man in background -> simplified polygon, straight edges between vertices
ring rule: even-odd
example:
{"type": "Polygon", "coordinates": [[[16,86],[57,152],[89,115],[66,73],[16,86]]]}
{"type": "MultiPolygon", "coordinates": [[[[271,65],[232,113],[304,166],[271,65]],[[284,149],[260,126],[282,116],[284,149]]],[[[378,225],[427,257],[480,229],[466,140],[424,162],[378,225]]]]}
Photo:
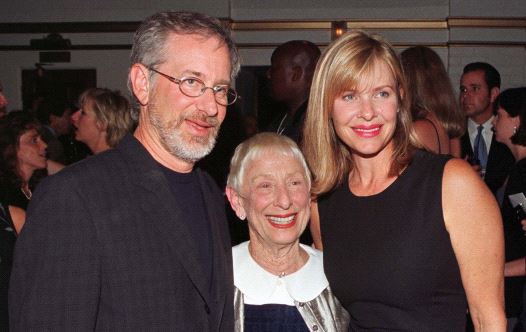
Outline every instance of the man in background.
{"type": "Polygon", "coordinates": [[[465,66],[460,81],[460,105],[467,118],[467,132],[461,137],[462,157],[468,159],[481,173],[487,185],[497,198],[502,195],[497,191],[502,187],[510,169],[514,162],[514,158],[509,150],[504,144],[497,142],[494,138],[492,127],[492,121],[494,117],[494,101],[499,94],[501,81],[499,72],[490,64],[482,62],[474,62],[465,66]]]}
{"type": "Polygon", "coordinates": [[[271,57],[271,66],[267,73],[270,82],[272,99],[284,104],[286,110],[284,114],[277,115],[266,130],[287,136],[299,143],[308,101],[313,74],[320,54],[319,48],[311,42],[303,40],[293,40],[285,43],[276,48],[271,57]]]}

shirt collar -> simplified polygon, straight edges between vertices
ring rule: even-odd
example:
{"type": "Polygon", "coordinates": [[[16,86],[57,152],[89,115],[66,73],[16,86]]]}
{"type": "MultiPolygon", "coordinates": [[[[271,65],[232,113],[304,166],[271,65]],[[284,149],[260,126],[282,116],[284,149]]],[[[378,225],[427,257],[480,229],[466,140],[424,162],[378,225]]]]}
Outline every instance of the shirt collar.
{"type": "Polygon", "coordinates": [[[252,298],[265,302],[265,299],[269,299],[276,289],[279,281],[284,282],[287,291],[291,298],[298,302],[307,302],[312,300],[318,296],[328,285],[328,281],[325,276],[323,268],[323,256],[322,252],[300,243],[301,248],[308,252],[309,258],[305,265],[299,270],[292,274],[280,278],[266,271],[255,262],[248,251],[248,246],[249,240],[236,246],[232,248],[234,271],[234,284],[242,293],[252,298]]]}
{"type": "MultiPolygon", "coordinates": [[[[474,138],[477,134],[477,129],[479,125],[470,118],[468,118],[467,124],[469,135],[474,138]]],[[[482,124],[484,128],[483,132],[491,135],[492,133],[492,126],[493,128],[492,122],[495,116],[491,116],[487,121],[482,124]]]]}

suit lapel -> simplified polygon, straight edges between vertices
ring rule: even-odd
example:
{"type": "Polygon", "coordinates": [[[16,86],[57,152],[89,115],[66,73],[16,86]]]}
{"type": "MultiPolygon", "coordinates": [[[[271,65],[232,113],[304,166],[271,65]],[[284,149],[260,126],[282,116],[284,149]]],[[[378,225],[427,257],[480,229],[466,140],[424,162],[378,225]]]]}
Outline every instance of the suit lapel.
{"type": "Polygon", "coordinates": [[[193,235],[182,221],[185,217],[174,196],[160,167],[139,142],[130,135],[124,143],[119,146],[129,161],[132,168],[135,168],[135,176],[129,180],[138,186],[137,195],[137,200],[140,204],[145,216],[147,215],[152,227],[157,228],[161,239],[167,243],[174,255],[184,267],[187,273],[206,303],[210,302],[208,286],[204,277],[204,270],[197,260],[198,254],[197,246],[199,242],[193,235]]]}
{"type": "MultiPolygon", "coordinates": [[[[217,303],[216,308],[218,310],[216,322],[219,322],[223,314],[223,304],[227,295],[226,292],[231,291],[233,295],[233,288],[228,287],[229,283],[233,285],[233,280],[224,280],[225,276],[232,276],[232,266],[231,257],[226,255],[231,252],[231,246],[225,225],[224,208],[224,204],[217,204],[217,197],[211,195],[217,191],[217,188],[209,188],[212,184],[211,181],[206,181],[204,173],[198,170],[200,184],[202,189],[204,198],[206,203],[206,216],[209,221],[211,234],[213,254],[213,285],[211,294],[212,300],[217,303]]],[[[231,303],[227,303],[229,306],[231,303]]]]}
{"type": "Polygon", "coordinates": [[[461,137],[461,143],[462,157],[469,156],[473,156],[473,148],[472,148],[470,140],[468,131],[466,129],[466,133],[461,137]]]}

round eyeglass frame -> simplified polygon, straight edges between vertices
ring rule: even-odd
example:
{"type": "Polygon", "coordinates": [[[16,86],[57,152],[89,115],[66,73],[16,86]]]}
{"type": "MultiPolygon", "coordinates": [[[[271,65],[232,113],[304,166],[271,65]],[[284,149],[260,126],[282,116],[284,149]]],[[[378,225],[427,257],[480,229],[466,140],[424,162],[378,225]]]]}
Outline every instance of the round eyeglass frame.
{"type": "Polygon", "coordinates": [[[225,106],[229,106],[235,103],[240,97],[234,89],[228,88],[226,92],[226,103],[218,99],[217,93],[220,92],[220,89],[227,86],[207,87],[203,81],[198,78],[194,77],[183,77],[179,79],[166,74],[155,69],[151,67],[146,67],[150,70],[164,77],[173,83],[177,84],[179,86],[179,90],[186,96],[194,98],[202,96],[207,89],[211,89],[214,95],[215,102],[220,105],[225,106]],[[199,90],[198,94],[196,95],[184,90],[182,83],[188,80],[193,80],[197,82],[202,86],[199,90]]]}

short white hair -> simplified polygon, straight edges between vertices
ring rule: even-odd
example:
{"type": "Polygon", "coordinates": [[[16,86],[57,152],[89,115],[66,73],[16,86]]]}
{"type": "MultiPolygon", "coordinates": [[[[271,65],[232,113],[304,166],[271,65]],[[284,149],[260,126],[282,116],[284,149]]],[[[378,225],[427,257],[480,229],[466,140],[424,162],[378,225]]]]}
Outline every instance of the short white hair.
{"type": "Polygon", "coordinates": [[[258,158],[265,153],[271,152],[295,158],[301,164],[304,171],[304,177],[307,182],[309,191],[311,187],[311,174],[304,157],[296,143],[290,138],[270,132],[266,132],[257,134],[238,145],[232,158],[230,164],[230,171],[227,180],[227,186],[233,188],[238,194],[242,187],[246,171],[250,163],[258,158]]]}

